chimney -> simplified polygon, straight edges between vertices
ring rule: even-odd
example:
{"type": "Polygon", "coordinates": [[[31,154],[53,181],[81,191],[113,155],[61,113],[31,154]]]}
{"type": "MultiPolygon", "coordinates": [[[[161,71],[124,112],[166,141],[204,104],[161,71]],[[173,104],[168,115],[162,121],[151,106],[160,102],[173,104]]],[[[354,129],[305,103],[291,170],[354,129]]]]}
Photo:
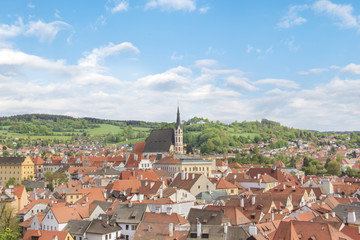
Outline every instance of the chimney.
{"type": "Polygon", "coordinates": [[[87,203],[89,201],[89,197],[87,195],[85,199],[86,201],[87,203]]]}
{"type": "Polygon", "coordinates": [[[327,213],[324,214],[325,219],[329,219],[329,214],[327,213]]]}
{"type": "Polygon", "coordinates": [[[237,177],[236,173],[234,176],[234,179],[238,178],[237,177]]]}
{"type": "Polygon", "coordinates": [[[189,177],[189,173],[186,173],[186,179],[187,181],[189,177]]]}
{"type": "Polygon", "coordinates": [[[159,192],[159,198],[163,198],[163,189],[160,189],[159,192]]]}
{"type": "Polygon", "coordinates": [[[274,221],[274,211],[272,211],[271,214],[271,221],[274,221]]]}
{"type": "Polygon", "coordinates": [[[141,204],[144,199],[144,195],[143,194],[139,194],[139,201],[141,204]]]}
{"type": "Polygon", "coordinates": [[[107,199],[107,195],[106,190],[105,188],[103,191],[104,198],[107,199]]]}
{"type": "Polygon", "coordinates": [[[348,223],[352,223],[355,224],[356,220],[356,215],[354,210],[350,210],[348,211],[348,215],[347,219],[348,223]]]}
{"type": "Polygon", "coordinates": [[[193,172],[192,176],[192,179],[195,179],[195,174],[193,172]]]}
{"type": "Polygon", "coordinates": [[[331,212],[331,215],[334,219],[336,216],[335,212],[331,212]]]}
{"type": "Polygon", "coordinates": [[[149,224],[148,227],[148,232],[151,232],[152,228],[149,224]]]}
{"type": "Polygon", "coordinates": [[[227,234],[228,230],[228,226],[226,224],[224,227],[224,234],[227,234]]]}
{"type": "Polygon", "coordinates": [[[171,215],[173,213],[173,209],[170,207],[168,207],[167,210],[167,215],[171,215]]]}
{"type": "Polygon", "coordinates": [[[151,182],[150,185],[150,189],[151,187],[152,189],[155,184],[155,182],[151,182]]]}
{"type": "Polygon", "coordinates": [[[169,223],[169,237],[173,237],[173,223],[169,223]]]}
{"type": "Polygon", "coordinates": [[[181,174],[181,180],[185,180],[186,173],[184,172],[186,171],[182,171],[181,174]]]}
{"type": "Polygon", "coordinates": [[[252,235],[256,235],[257,233],[257,226],[256,228],[255,224],[252,223],[249,227],[249,234],[252,235]]]}
{"type": "Polygon", "coordinates": [[[252,202],[251,200],[253,206],[254,204],[255,206],[256,196],[252,196],[252,202]]]}
{"type": "Polygon", "coordinates": [[[201,223],[199,219],[200,218],[196,218],[197,226],[197,238],[201,238],[201,223]]]}
{"type": "Polygon", "coordinates": [[[128,204],[128,207],[131,208],[133,204],[132,204],[131,200],[128,204]]]}
{"type": "Polygon", "coordinates": [[[242,207],[243,209],[244,205],[244,198],[241,198],[240,201],[240,207],[242,207]]]}
{"type": "Polygon", "coordinates": [[[286,186],[287,185],[283,184],[283,190],[286,190],[286,186]]]}

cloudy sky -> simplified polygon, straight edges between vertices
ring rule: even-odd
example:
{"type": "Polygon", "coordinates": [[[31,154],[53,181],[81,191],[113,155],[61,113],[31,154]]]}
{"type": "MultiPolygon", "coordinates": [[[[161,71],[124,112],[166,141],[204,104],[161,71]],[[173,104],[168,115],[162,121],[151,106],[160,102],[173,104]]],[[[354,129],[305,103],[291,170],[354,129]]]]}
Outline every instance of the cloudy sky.
{"type": "Polygon", "coordinates": [[[118,120],[175,121],[176,108],[179,102],[183,120],[197,116],[225,122],[260,120],[264,118],[278,121],[283,125],[296,128],[319,130],[360,130],[360,2],[346,0],[248,1],[230,0],[226,1],[206,0],[120,0],[98,1],[79,0],[37,1],[0,1],[0,116],[29,113],[64,114],[77,117],[93,117],[118,120]]]}

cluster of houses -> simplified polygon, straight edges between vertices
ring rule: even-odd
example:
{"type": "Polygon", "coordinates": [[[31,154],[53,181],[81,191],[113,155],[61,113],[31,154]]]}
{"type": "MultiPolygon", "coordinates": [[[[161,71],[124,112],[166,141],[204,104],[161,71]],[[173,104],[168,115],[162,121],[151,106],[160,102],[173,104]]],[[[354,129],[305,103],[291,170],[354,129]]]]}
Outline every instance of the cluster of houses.
{"type": "Polygon", "coordinates": [[[305,176],[302,171],[288,168],[280,161],[270,166],[241,165],[212,157],[203,158],[198,152],[184,153],[179,112],[175,129],[153,130],[145,142],[138,142],[130,153],[124,149],[110,153],[106,156],[56,156],[48,154],[43,158],[37,155],[25,157],[12,157],[0,158],[0,176],[7,177],[1,185],[5,186],[10,177],[24,186],[10,186],[1,188],[0,204],[12,209],[21,220],[22,234],[24,240],[84,240],[153,239],[264,239],[274,240],[287,239],[360,239],[360,178],[341,178],[337,176],[305,176]],[[47,189],[43,177],[46,171],[63,173],[68,181],[62,184],[53,183],[54,189],[47,189]]]}

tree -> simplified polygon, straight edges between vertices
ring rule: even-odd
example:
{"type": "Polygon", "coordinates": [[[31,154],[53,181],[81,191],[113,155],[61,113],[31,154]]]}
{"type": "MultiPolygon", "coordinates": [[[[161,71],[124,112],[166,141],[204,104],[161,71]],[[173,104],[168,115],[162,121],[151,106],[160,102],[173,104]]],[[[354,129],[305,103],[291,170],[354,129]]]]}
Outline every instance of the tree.
{"type": "Polygon", "coordinates": [[[5,230],[4,231],[0,233],[0,240],[15,240],[19,239],[20,235],[20,233],[16,232],[15,232],[9,228],[5,228],[5,230]]]}
{"type": "Polygon", "coordinates": [[[341,168],[341,167],[340,163],[335,160],[333,160],[329,162],[327,168],[327,173],[331,175],[336,175],[336,176],[340,174],[341,168]]]}
{"type": "Polygon", "coordinates": [[[8,186],[13,185],[14,186],[16,182],[15,178],[14,177],[10,177],[6,184],[6,187],[10,187],[8,186]]]}
{"type": "Polygon", "coordinates": [[[2,153],[3,158],[4,157],[8,157],[10,154],[7,150],[3,150],[2,153]]]}
{"type": "Polygon", "coordinates": [[[19,225],[19,220],[15,213],[13,208],[7,207],[3,204],[0,208],[0,240],[14,240],[19,238],[21,229],[19,225]]]}

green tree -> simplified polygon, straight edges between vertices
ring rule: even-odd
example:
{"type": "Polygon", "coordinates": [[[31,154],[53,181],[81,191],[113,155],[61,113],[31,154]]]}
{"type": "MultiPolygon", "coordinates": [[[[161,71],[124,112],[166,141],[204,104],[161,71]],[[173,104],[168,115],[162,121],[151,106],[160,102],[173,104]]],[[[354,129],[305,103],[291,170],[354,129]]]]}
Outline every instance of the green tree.
{"type": "Polygon", "coordinates": [[[335,160],[333,160],[329,162],[327,168],[327,173],[331,175],[335,175],[335,176],[339,175],[341,170],[341,166],[339,162],[335,160]]]}
{"type": "Polygon", "coordinates": [[[1,205],[0,210],[0,240],[5,239],[7,240],[12,239],[18,239],[20,235],[20,233],[19,235],[21,229],[19,225],[19,220],[15,213],[13,208],[7,207],[5,205],[1,205]]]}
{"type": "Polygon", "coordinates": [[[7,150],[3,150],[2,153],[3,158],[4,157],[8,157],[10,154],[7,150]]]}
{"type": "Polygon", "coordinates": [[[15,232],[9,228],[4,228],[6,229],[2,232],[0,232],[0,240],[15,240],[19,239],[20,235],[20,233],[16,232],[15,232]]]}
{"type": "Polygon", "coordinates": [[[15,178],[14,177],[10,177],[6,184],[6,187],[10,187],[8,186],[13,185],[14,186],[16,182],[15,178]]]}

